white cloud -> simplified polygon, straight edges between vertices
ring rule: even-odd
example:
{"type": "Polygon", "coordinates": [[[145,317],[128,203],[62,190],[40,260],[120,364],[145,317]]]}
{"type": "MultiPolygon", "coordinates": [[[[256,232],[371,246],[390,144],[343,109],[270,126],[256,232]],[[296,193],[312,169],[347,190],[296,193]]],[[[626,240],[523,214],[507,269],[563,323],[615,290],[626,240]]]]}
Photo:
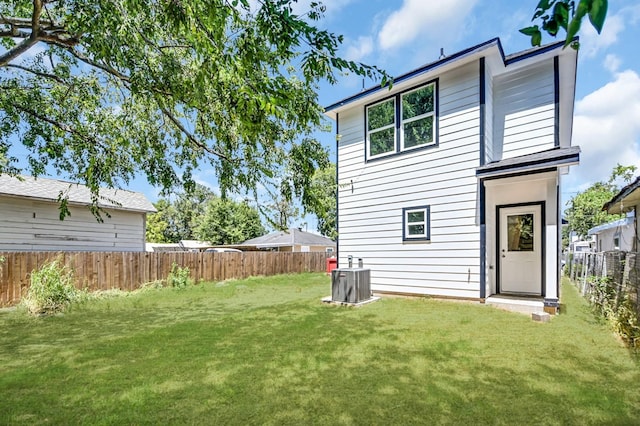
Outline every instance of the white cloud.
{"type": "Polygon", "coordinates": [[[587,58],[594,57],[596,54],[614,44],[618,41],[618,36],[625,28],[624,10],[615,15],[607,17],[601,34],[598,34],[586,17],[581,27],[580,40],[580,54],[587,58]]]}
{"type": "Polygon", "coordinates": [[[422,0],[404,0],[402,7],[391,14],[387,19],[378,35],[378,41],[382,49],[386,50],[399,47],[408,43],[419,37],[435,38],[441,40],[444,34],[461,34],[463,22],[471,12],[478,0],[440,0],[436,2],[426,2],[422,0]]]}
{"type": "Polygon", "coordinates": [[[582,149],[580,166],[572,170],[567,182],[576,189],[585,184],[607,179],[616,164],[640,166],[640,77],[635,71],[627,70],[615,75],[612,81],[577,102],[574,123],[573,145],[579,145],[582,149]]]}
{"type": "Polygon", "coordinates": [[[356,41],[351,43],[347,43],[348,46],[344,55],[344,59],[355,61],[362,61],[365,57],[373,52],[373,39],[368,36],[360,36],[356,41]]]}
{"type": "Polygon", "coordinates": [[[621,60],[617,55],[613,54],[608,54],[605,58],[604,63],[604,67],[609,71],[612,73],[616,73],[619,69],[621,64],[621,60]]]}

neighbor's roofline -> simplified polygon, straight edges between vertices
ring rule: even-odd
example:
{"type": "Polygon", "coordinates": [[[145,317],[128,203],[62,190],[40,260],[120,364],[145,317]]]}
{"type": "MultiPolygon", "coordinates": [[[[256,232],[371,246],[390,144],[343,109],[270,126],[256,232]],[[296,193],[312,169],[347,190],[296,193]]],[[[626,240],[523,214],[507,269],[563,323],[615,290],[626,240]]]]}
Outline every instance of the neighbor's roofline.
{"type": "MultiPolygon", "coordinates": [[[[557,42],[529,49],[509,55],[505,56],[501,42],[499,38],[494,38],[487,41],[463,50],[439,60],[428,64],[407,73],[401,75],[393,79],[393,84],[397,84],[421,74],[423,74],[431,70],[490,47],[494,45],[498,48],[503,62],[505,66],[523,60],[546,53],[564,45],[564,41],[557,42]]],[[[388,84],[384,86],[379,85],[371,87],[351,96],[334,103],[324,108],[325,114],[331,111],[368,96],[388,88],[388,84]]]]}

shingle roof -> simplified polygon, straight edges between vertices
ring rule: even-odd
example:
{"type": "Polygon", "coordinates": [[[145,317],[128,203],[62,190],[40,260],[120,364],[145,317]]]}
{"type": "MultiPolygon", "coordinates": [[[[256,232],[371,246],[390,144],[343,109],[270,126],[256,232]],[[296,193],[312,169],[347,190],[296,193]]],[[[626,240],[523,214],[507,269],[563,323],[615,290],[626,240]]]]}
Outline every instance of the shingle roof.
{"type": "Polygon", "coordinates": [[[292,228],[285,231],[278,231],[259,237],[245,241],[242,245],[253,245],[261,247],[272,247],[298,245],[315,246],[335,246],[335,242],[328,238],[323,236],[303,231],[296,228],[292,228]]]}
{"type": "Polygon", "coordinates": [[[632,211],[635,205],[640,204],[640,191],[638,190],[640,187],[640,177],[637,177],[634,181],[624,187],[609,201],[601,209],[614,214],[618,213],[632,211]]]}
{"type": "MultiPolygon", "coordinates": [[[[89,188],[83,185],[75,183],[38,177],[23,176],[19,178],[7,175],[0,175],[0,195],[18,197],[57,202],[59,194],[67,196],[70,204],[83,205],[91,205],[91,194],[89,188]]],[[[150,201],[141,193],[120,189],[100,188],[99,207],[144,212],[155,212],[156,210],[150,201]]]]}
{"type": "Polygon", "coordinates": [[[489,163],[476,169],[476,176],[483,177],[497,175],[504,173],[523,172],[535,170],[543,168],[574,164],[579,161],[580,147],[576,146],[564,148],[559,147],[535,153],[505,159],[489,163]]]}

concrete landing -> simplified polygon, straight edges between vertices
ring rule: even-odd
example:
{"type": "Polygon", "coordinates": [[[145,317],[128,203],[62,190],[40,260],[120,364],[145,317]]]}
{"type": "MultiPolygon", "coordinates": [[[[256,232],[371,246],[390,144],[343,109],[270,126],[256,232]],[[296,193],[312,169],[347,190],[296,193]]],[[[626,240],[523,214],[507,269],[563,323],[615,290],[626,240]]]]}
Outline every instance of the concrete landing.
{"type": "Polygon", "coordinates": [[[514,312],[530,315],[535,313],[544,311],[544,300],[540,297],[527,297],[503,295],[493,295],[485,299],[485,304],[501,309],[514,312]]]}

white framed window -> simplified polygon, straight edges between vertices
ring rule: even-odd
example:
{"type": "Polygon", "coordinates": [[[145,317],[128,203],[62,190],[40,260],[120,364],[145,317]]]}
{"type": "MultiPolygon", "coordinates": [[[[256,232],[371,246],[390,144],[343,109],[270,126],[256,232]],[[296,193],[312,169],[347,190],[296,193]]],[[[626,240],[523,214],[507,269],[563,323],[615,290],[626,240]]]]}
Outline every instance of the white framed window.
{"type": "Polygon", "coordinates": [[[435,140],[435,128],[434,124],[435,112],[435,85],[434,83],[406,92],[401,95],[402,118],[402,149],[404,150],[433,144],[435,140]]]}
{"type": "Polygon", "coordinates": [[[396,124],[395,120],[396,114],[396,98],[391,98],[367,107],[367,157],[371,158],[386,155],[396,151],[396,124]]]}
{"type": "Polygon", "coordinates": [[[418,207],[403,208],[403,241],[430,241],[430,206],[420,206],[418,207]]]}
{"type": "Polygon", "coordinates": [[[437,145],[437,103],[438,79],[426,84],[403,91],[393,96],[369,105],[365,106],[366,124],[366,160],[375,159],[415,149],[437,145]]]}

